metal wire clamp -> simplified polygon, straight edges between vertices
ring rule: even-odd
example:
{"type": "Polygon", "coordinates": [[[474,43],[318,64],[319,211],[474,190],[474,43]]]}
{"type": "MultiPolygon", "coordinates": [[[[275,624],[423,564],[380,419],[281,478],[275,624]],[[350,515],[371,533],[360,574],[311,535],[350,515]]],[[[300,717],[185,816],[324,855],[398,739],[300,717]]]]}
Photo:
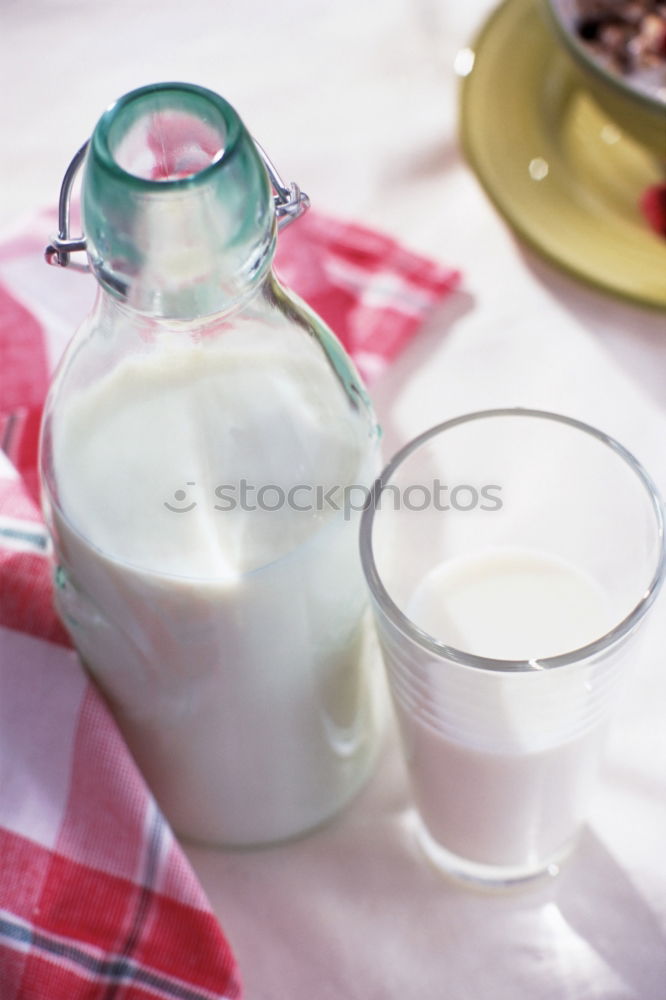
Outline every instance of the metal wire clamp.
{"type": "MultiPolygon", "coordinates": [[[[70,255],[75,252],[86,250],[86,239],[84,235],[77,237],[70,237],[70,214],[71,194],[74,181],[85,157],[89,143],[88,139],[76,153],[65,172],[60,190],[58,210],[58,233],[45,249],[45,258],[47,263],[56,266],[67,267],[86,272],[90,270],[88,265],[70,261],[70,255]]],[[[254,144],[267,171],[274,192],[273,199],[278,229],[282,229],[299,217],[310,207],[309,196],[293,181],[287,186],[261,145],[253,139],[254,144]]]]}

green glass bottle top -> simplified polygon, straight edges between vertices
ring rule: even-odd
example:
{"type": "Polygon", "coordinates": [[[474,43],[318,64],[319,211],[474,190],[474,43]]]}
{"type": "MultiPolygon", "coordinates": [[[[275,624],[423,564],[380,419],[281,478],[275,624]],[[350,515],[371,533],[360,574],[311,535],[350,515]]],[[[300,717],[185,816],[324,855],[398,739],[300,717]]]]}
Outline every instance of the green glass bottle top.
{"type": "Polygon", "coordinates": [[[156,316],[175,318],[208,315],[228,309],[269,267],[275,243],[276,224],[269,177],[255,144],[230,104],[208,89],[185,83],[163,83],[140,88],[119,99],[103,114],[94,131],[86,154],[82,192],[83,221],[90,266],[105,289],[138,310],[156,316]]]}

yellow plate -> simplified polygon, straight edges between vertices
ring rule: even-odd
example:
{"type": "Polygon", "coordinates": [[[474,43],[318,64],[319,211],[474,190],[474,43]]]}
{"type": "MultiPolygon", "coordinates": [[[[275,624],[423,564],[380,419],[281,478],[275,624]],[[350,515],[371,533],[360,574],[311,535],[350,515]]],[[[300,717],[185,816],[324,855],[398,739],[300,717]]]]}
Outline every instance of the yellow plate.
{"type": "Polygon", "coordinates": [[[617,294],[657,307],[666,307],[666,240],[650,230],[639,209],[640,194],[650,185],[665,180],[662,165],[634,141],[619,131],[588,95],[564,53],[557,46],[536,5],[536,0],[507,0],[491,16],[472,45],[475,56],[472,70],[461,83],[460,131],[465,156],[498,209],[516,231],[545,256],[576,275],[617,294]]]}

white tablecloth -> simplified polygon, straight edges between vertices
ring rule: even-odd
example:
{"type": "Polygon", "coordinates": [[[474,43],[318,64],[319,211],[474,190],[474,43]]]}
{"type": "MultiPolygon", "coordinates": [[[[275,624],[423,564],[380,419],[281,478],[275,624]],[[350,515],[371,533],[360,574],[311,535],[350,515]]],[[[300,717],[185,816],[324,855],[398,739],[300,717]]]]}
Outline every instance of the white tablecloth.
{"type": "MultiPolygon", "coordinates": [[[[455,414],[484,406],[524,404],[559,410],[598,424],[633,448],[666,492],[666,323],[664,315],[621,303],[553,269],[515,240],[460,157],[455,134],[456,102],[452,59],[490,6],[485,0],[339,0],[334,4],[289,0],[271,6],[264,0],[165,0],[159,7],[142,0],[5,0],[0,9],[0,227],[11,226],[37,206],[56,200],[63,170],[107,103],[134,86],[162,79],[184,79],[210,86],[231,100],[285,175],[300,182],[320,208],[385,229],[410,246],[463,269],[465,287],[445,304],[394,367],[372,388],[389,452],[418,430],[455,414]]],[[[641,655],[617,717],[591,819],[580,849],[557,880],[545,887],[498,896],[471,893],[446,882],[424,863],[405,830],[408,791],[392,728],[380,767],[364,793],[342,817],[315,835],[272,850],[234,853],[187,849],[238,956],[250,1000],[383,1000],[389,998],[593,1000],[664,1000],[666,985],[666,598],[654,608],[641,655]]]]}

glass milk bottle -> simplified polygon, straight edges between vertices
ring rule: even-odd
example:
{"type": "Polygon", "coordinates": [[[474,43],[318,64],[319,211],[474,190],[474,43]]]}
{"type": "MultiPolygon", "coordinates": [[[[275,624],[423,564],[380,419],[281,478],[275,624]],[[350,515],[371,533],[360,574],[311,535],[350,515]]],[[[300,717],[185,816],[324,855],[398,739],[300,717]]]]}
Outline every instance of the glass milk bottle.
{"type": "Polygon", "coordinates": [[[372,410],[355,369],[336,338],[309,309],[280,286],[271,269],[276,237],[276,215],[299,215],[305,199],[296,186],[286,189],[229,104],[211,91],[184,84],[161,84],[132,91],[107,110],[66,174],[61,201],[61,232],[46,253],[63,265],[73,250],[85,248],[99,286],[96,304],[66,352],[49,394],[42,429],[41,466],[45,509],[54,544],[56,606],[83,661],[102,691],[157,800],[179,834],[203,842],[230,845],[260,844],[288,838],[323,822],[348,802],[367,776],[375,756],[377,729],[371,651],[366,637],[365,592],[357,551],[358,513],[348,509],[349,486],[370,484],[377,470],[378,432],[372,410]],[[84,238],[71,241],[67,231],[69,186],[81,162],[84,238]]]}

